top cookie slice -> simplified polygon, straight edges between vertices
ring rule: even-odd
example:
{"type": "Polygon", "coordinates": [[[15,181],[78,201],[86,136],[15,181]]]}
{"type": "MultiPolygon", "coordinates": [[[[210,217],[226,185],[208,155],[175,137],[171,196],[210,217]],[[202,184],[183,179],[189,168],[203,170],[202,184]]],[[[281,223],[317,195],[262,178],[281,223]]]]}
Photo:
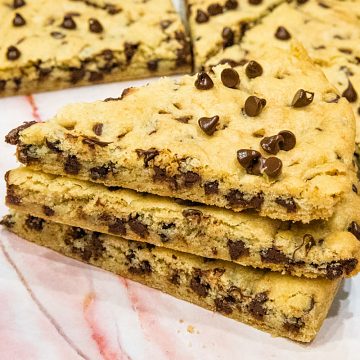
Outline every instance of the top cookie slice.
{"type": "Polygon", "coordinates": [[[189,42],[179,15],[175,10],[171,0],[107,0],[59,0],[55,1],[37,0],[0,0],[1,23],[0,28],[0,96],[15,95],[43,90],[47,90],[150,76],[189,72],[191,68],[191,54],[189,42]]]}
{"type": "Polygon", "coordinates": [[[354,149],[355,125],[351,108],[345,99],[339,97],[335,88],[331,86],[319,68],[313,65],[300,45],[294,44],[290,52],[276,48],[262,51],[246,65],[232,68],[223,65],[214,68],[213,72],[183,77],[176,82],[165,78],[142,88],[126,90],[120,98],[85,104],[76,104],[65,107],[55,118],[46,123],[26,124],[8,134],[7,142],[18,145],[17,154],[20,161],[34,168],[49,173],[70,175],[83,179],[160,195],[180,198],[240,211],[251,208],[256,209],[261,215],[279,219],[307,222],[311,220],[330,217],[336,204],[351,187],[351,181],[348,173],[354,149]]]}

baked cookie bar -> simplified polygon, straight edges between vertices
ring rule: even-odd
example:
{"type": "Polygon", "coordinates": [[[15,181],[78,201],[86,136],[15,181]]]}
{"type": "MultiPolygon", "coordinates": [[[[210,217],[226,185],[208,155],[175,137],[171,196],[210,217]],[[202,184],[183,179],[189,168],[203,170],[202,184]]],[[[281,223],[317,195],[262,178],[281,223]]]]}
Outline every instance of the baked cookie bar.
{"type": "Polygon", "coordinates": [[[45,123],[27,123],[11,131],[6,138],[8,143],[17,144],[17,156],[22,163],[47,173],[67,175],[112,186],[120,186],[144,192],[190,200],[235,210],[254,209],[261,215],[283,220],[309,221],[314,219],[329,218],[333,213],[336,204],[344,194],[351,191],[351,181],[348,170],[351,165],[354,150],[355,128],[353,112],[346,99],[340,97],[336,89],[330,85],[321,71],[309,61],[302,47],[293,45],[290,52],[275,48],[264,51],[249,64],[233,68],[223,64],[215,68],[212,73],[202,72],[194,76],[186,76],[176,81],[165,78],[144,87],[128,89],[119,97],[93,103],[70,105],[61,110],[55,118],[45,123]]]}
{"type": "Polygon", "coordinates": [[[39,91],[63,88],[95,83],[187,72],[191,70],[191,54],[189,42],[180,19],[174,8],[171,0],[105,0],[59,0],[55,1],[39,0],[0,0],[1,26],[0,53],[0,96],[16,95],[39,91]]]}
{"type": "Polygon", "coordinates": [[[359,186],[355,183],[352,190],[336,207],[334,216],[328,221],[315,221],[309,224],[283,222],[248,213],[239,213],[189,202],[139,193],[127,189],[108,188],[102,185],[64,177],[45,174],[25,168],[20,168],[7,173],[7,205],[17,211],[40,217],[56,222],[119,236],[201,256],[232,261],[242,265],[263,268],[299,276],[313,277],[322,276],[329,279],[355,275],[360,269],[360,199],[357,193],[359,186]]]}
{"type": "Polygon", "coordinates": [[[28,215],[13,213],[4,217],[2,222],[9,230],[22,237],[37,244],[50,248],[65,255],[102,268],[160,290],[176,297],[198,305],[207,309],[219,312],[224,315],[275,335],[303,342],[309,342],[316,336],[335,296],[340,280],[312,279],[297,278],[267,271],[258,270],[223,261],[210,261],[209,259],[133,241],[128,241],[121,238],[55,223],[28,215]]]}

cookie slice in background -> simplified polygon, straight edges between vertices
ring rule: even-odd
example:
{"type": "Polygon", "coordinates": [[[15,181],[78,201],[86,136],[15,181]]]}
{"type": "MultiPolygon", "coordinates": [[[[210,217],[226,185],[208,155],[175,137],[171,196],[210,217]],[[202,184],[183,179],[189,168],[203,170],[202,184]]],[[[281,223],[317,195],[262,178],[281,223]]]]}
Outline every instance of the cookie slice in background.
{"type": "MultiPolygon", "coordinates": [[[[259,267],[293,275],[311,277],[321,276],[330,279],[355,275],[360,269],[360,202],[357,185],[353,184],[353,189],[336,207],[333,217],[328,221],[315,221],[309,224],[283,222],[260,217],[254,213],[235,213],[231,211],[189,202],[134,192],[126,189],[108,188],[102,185],[60,176],[55,176],[33,171],[24,167],[6,173],[7,187],[6,205],[19,212],[61,223],[119,236],[209,258],[228,260],[247,266],[259,267]]],[[[289,208],[294,204],[288,203],[289,208]]]]}
{"type": "Polygon", "coordinates": [[[191,56],[190,45],[179,16],[176,12],[171,0],[131,1],[124,0],[114,1],[72,1],[68,0],[48,1],[37,0],[27,1],[14,1],[0,0],[1,24],[0,55],[0,97],[105,82],[187,72],[191,71],[191,56]]]}
{"type": "Polygon", "coordinates": [[[309,342],[314,339],[322,324],[332,303],[341,280],[310,279],[298,278],[267,271],[258,270],[223,261],[210,261],[204,258],[138,242],[125,240],[121,238],[55,223],[31,216],[13,213],[4,217],[1,223],[16,234],[39,245],[47,247],[65,255],[102,268],[152,287],[179,298],[245,323],[276,336],[280,336],[303,342],[309,342]]]}

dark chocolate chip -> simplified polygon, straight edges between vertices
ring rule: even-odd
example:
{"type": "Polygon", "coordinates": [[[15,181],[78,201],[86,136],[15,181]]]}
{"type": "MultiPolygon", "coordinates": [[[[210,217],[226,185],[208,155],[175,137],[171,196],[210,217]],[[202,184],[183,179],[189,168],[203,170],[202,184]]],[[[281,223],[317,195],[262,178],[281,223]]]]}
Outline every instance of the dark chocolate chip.
{"type": "Polygon", "coordinates": [[[6,196],[5,200],[7,205],[20,205],[21,203],[21,198],[15,194],[15,192],[12,185],[8,185],[7,188],[6,196]]]}
{"type": "Polygon", "coordinates": [[[238,6],[238,1],[236,0],[227,0],[224,5],[227,10],[232,10],[237,8],[238,6]]]}
{"type": "Polygon", "coordinates": [[[62,39],[66,37],[66,35],[62,33],[57,31],[54,31],[50,33],[51,36],[56,39],[62,39]]]}
{"type": "Polygon", "coordinates": [[[212,88],[213,88],[214,84],[211,78],[207,73],[202,71],[203,72],[198,73],[197,78],[195,82],[195,87],[200,90],[208,90],[212,88]]]}
{"type": "Polygon", "coordinates": [[[157,71],[158,67],[159,60],[151,60],[147,62],[147,67],[149,71],[153,72],[157,71]]]}
{"type": "Polygon", "coordinates": [[[214,302],[215,304],[216,311],[224,314],[227,315],[231,314],[233,311],[232,306],[235,302],[235,300],[233,297],[229,296],[230,297],[222,298],[216,298],[214,302]]]}
{"type": "Polygon", "coordinates": [[[60,25],[61,27],[69,30],[73,30],[76,29],[76,24],[72,16],[70,15],[65,15],[63,19],[63,21],[61,25],[60,25]]]}
{"type": "Polygon", "coordinates": [[[129,272],[136,275],[144,275],[149,274],[153,271],[152,270],[151,266],[148,260],[142,260],[139,265],[135,266],[130,266],[129,268],[129,272]]]}
{"type": "Polygon", "coordinates": [[[275,33],[275,37],[280,40],[289,40],[291,37],[291,35],[285,27],[281,26],[279,26],[276,31],[275,33]]]}
{"type": "Polygon", "coordinates": [[[189,171],[182,175],[184,182],[184,186],[188,188],[192,187],[193,186],[197,183],[201,181],[201,176],[195,172],[189,171]]]}
{"type": "Polygon", "coordinates": [[[102,81],[104,78],[104,74],[100,72],[94,71],[90,71],[89,77],[89,81],[92,82],[102,81]]]}
{"type": "Polygon", "coordinates": [[[348,231],[352,233],[359,241],[360,239],[360,227],[358,223],[354,221],[352,222],[351,223],[348,228],[348,231]]]}
{"type": "Polygon", "coordinates": [[[297,0],[297,4],[301,5],[306,3],[310,0],[297,0]]]}
{"type": "Polygon", "coordinates": [[[187,116],[183,116],[175,118],[175,120],[176,120],[182,123],[187,124],[188,124],[188,122],[194,117],[191,115],[187,116]]]}
{"type": "Polygon", "coordinates": [[[263,319],[267,312],[265,307],[263,306],[268,299],[267,293],[263,292],[255,295],[255,296],[250,302],[248,305],[248,310],[256,319],[261,320],[263,319]]]}
{"type": "Polygon", "coordinates": [[[216,179],[215,181],[210,181],[205,183],[204,186],[205,195],[218,194],[219,192],[219,183],[216,179]]]}
{"type": "Polygon", "coordinates": [[[130,219],[128,223],[130,227],[131,230],[142,238],[146,238],[149,234],[149,232],[147,226],[137,219],[130,219]]]}
{"type": "Polygon", "coordinates": [[[5,90],[6,84],[6,80],[0,80],[0,92],[5,90]]]}
{"type": "Polygon", "coordinates": [[[231,68],[226,68],[228,69],[224,69],[221,73],[221,80],[224,85],[225,86],[229,88],[236,88],[240,83],[240,79],[239,75],[236,70],[235,70],[231,68]]]}
{"type": "Polygon", "coordinates": [[[229,249],[229,252],[231,260],[236,260],[243,256],[248,256],[249,254],[249,249],[246,247],[244,242],[240,240],[235,241],[229,240],[228,239],[227,245],[229,249]]]}
{"type": "Polygon", "coordinates": [[[9,46],[7,50],[7,54],[6,55],[8,60],[13,61],[19,59],[21,55],[21,52],[14,46],[9,46]]]}
{"type": "Polygon", "coordinates": [[[45,221],[45,220],[29,215],[26,220],[25,223],[28,228],[36,231],[40,231],[43,229],[43,225],[45,221]]]}
{"type": "Polygon", "coordinates": [[[329,5],[322,2],[319,2],[318,5],[323,8],[325,9],[329,9],[331,7],[329,5]]]}
{"type": "Polygon", "coordinates": [[[339,51],[345,54],[352,54],[352,50],[347,48],[338,48],[339,51]]]}
{"type": "Polygon", "coordinates": [[[152,148],[148,150],[137,149],[136,152],[139,158],[141,158],[141,156],[144,160],[144,165],[146,169],[149,165],[149,162],[159,155],[159,151],[154,148],[152,148]]]}
{"type": "Polygon", "coordinates": [[[282,136],[280,135],[274,135],[269,137],[265,137],[261,140],[260,144],[264,151],[265,151],[268,153],[275,155],[280,151],[280,144],[284,142],[284,140],[282,136]]]}
{"type": "Polygon", "coordinates": [[[291,105],[296,108],[298,108],[303,107],[308,105],[313,101],[314,97],[314,93],[301,89],[299,89],[296,93],[292,101],[292,103],[291,105]]]}
{"type": "Polygon", "coordinates": [[[215,3],[208,6],[207,10],[210,16],[215,16],[222,13],[223,12],[223,8],[220,4],[216,3],[215,3]]]}
{"type": "Polygon", "coordinates": [[[75,240],[80,239],[86,236],[86,231],[84,229],[77,227],[71,227],[68,232],[68,234],[71,238],[75,240]]]}
{"type": "Polygon", "coordinates": [[[137,50],[139,46],[139,44],[134,44],[126,42],[125,41],[124,48],[126,60],[128,64],[130,63],[137,50]]]}
{"type": "Polygon", "coordinates": [[[294,134],[290,131],[288,130],[285,130],[281,131],[277,134],[283,137],[283,141],[284,142],[280,143],[280,149],[284,151],[289,151],[293,149],[295,147],[296,143],[296,138],[294,134]]]}
{"type": "Polygon", "coordinates": [[[55,213],[55,211],[53,209],[48,206],[44,205],[43,208],[43,212],[45,215],[50,217],[54,215],[55,213]]]}
{"type": "Polygon", "coordinates": [[[15,223],[13,219],[13,216],[11,215],[5,215],[0,221],[0,225],[2,225],[10,229],[15,225],[15,223]]]}
{"type": "Polygon", "coordinates": [[[207,296],[209,292],[210,286],[209,284],[203,281],[200,274],[195,274],[190,281],[190,288],[197,294],[201,297],[205,297],[207,296]]]}
{"type": "Polygon", "coordinates": [[[282,170],[282,162],[279,158],[275,157],[270,157],[266,159],[265,160],[263,166],[263,172],[270,177],[276,177],[280,175],[282,170]]]}
{"type": "Polygon", "coordinates": [[[14,0],[13,3],[13,8],[16,9],[22,7],[26,5],[26,2],[23,0],[14,0]]]}
{"type": "Polygon", "coordinates": [[[226,64],[232,67],[235,67],[241,65],[240,63],[234,60],[225,58],[225,59],[220,60],[217,65],[222,65],[226,64]]]}
{"type": "Polygon", "coordinates": [[[302,329],[305,325],[304,321],[300,318],[299,318],[296,317],[286,318],[283,324],[284,329],[290,332],[297,333],[302,329]]]}
{"type": "Polygon", "coordinates": [[[82,80],[85,76],[86,73],[84,68],[82,67],[78,68],[71,68],[70,71],[70,82],[73,84],[75,84],[82,80]]]}
{"type": "Polygon", "coordinates": [[[245,102],[244,108],[246,115],[251,116],[249,117],[254,117],[258,116],[266,105],[266,100],[255,96],[249,96],[245,102]]]}
{"type": "Polygon", "coordinates": [[[98,123],[94,124],[94,125],[92,129],[94,133],[98,136],[101,136],[103,131],[103,124],[101,123],[98,123]]]}
{"type": "Polygon", "coordinates": [[[289,258],[281,251],[273,247],[263,250],[261,250],[260,254],[262,262],[268,263],[281,264],[286,264],[289,262],[289,258]]]}
{"type": "Polygon", "coordinates": [[[262,0],[248,0],[249,4],[254,5],[258,5],[262,3],[264,1],[262,0]]]}
{"type": "Polygon", "coordinates": [[[5,142],[12,145],[16,145],[19,143],[20,133],[25,129],[37,123],[36,121],[29,121],[31,122],[26,122],[18,127],[10,131],[5,137],[5,142]]]}
{"type": "Polygon", "coordinates": [[[94,167],[90,169],[90,175],[91,179],[96,181],[97,180],[106,178],[106,177],[109,173],[111,170],[111,166],[107,165],[103,165],[103,166],[94,167]]]}
{"type": "Polygon", "coordinates": [[[229,27],[224,27],[222,32],[223,44],[223,48],[226,48],[231,46],[234,45],[234,41],[235,35],[233,30],[229,27]]]}
{"type": "Polygon", "coordinates": [[[173,284],[178,286],[179,284],[180,286],[180,276],[177,270],[175,270],[171,275],[169,279],[169,281],[173,284]]]}
{"type": "Polygon", "coordinates": [[[342,94],[342,97],[344,97],[351,103],[352,103],[356,102],[358,97],[357,93],[352,84],[350,80],[348,80],[348,86],[344,91],[342,94]]]}
{"type": "Polygon", "coordinates": [[[201,221],[203,215],[201,211],[200,210],[192,209],[187,209],[182,211],[182,215],[188,220],[195,222],[199,224],[201,221]]]}
{"type": "Polygon", "coordinates": [[[241,166],[245,169],[248,174],[257,175],[261,175],[262,156],[261,155],[258,151],[249,149],[241,149],[237,151],[237,159],[241,166]]]}
{"type": "Polygon", "coordinates": [[[229,191],[229,192],[225,197],[228,202],[229,205],[233,207],[236,206],[240,206],[241,208],[248,209],[252,209],[259,210],[261,207],[264,201],[263,195],[260,193],[248,199],[245,199],[244,194],[244,193],[234,189],[229,191]]]}
{"type": "Polygon", "coordinates": [[[108,226],[108,231],[113,234],[125,236],[126,235],[126,231],[125,222],[123,219],[115,218],[108,226]]]}
{"type": "Polygon", "coordinates": [[[176,179],[168,175],[167,176],[166,170],[163,169],[157,166],[154,166],[154,170],[153,181],[156,182],[164,182],[168,184],[171,189],[177,189],[178,187],[176,180],[176,179]]]}
{"type": "Polygon", "coordinates": [[[205,23],[209,21],[209,15],[205,12],[199,9],[197,11],[196,17],[195,19],[197,23],[205,23]]]}
{"type": "Polygon", "coordinates": [[[261,65],[257,62],[252,60],[253,61],[249,61],[248,65],[247,65],[245,70],[247,77],[251,79],[254,78],[261,76],[263,73],[263,69],[261,65]]]}
{"type": "Polygon", "coordinates": [[[45,141],[46,145],[52,152],[57,153],[62,153],[62,151],[59,147],[60,143],[60,140],[55,140],[57,141],[52,142],[47,139],[45,141]]]}
{"type": "Polygon", "coordinates": [[[219,122],[219,116],[215,115],[217,116],[210,117],[212,118],[203,117],[198,120],[199,127],[208,135],[210,136],[213,135],[216,130],[217,126],[219,122]]]}
{"type": "Polygon", "coordinates": [[[84,140],[83,138],[82,143],[88,145],[92,148],[95,148],[95,146],[105,147],[111,144],[113,142],[105,142],[98,140],[100,139],[89,137],[84,137],[84,140]]]}
{"type": "Polygon", "coordinates": [[[358,192],[358,190],[355,184],[353,184],[352,187],[352,191],[357,194],[358,192]]]}
{"type": "Polygon", "coordinates": [[[20,15],[22,14],[16,13],[14,18],[13,21],[13,26],[18,27],[24,26],[26,24],[26,20],[20,15]]]}
{"type": "Polygon", "coordinates": [[[296,203],[293,198],[284,198],[278,197],[275,201],[277,204],[287,209],[287,213],[293,213],[297,211],[297,207],[296,203]]]}
{"type": "Polygon", "coordinates": [[[72,175],[76,175],[80,172],[81,166],[76,156],[74,155],[68,155],[68,157],[67,157],[64,165],[64,169],[65,173],[72,175]]]}
{"type": "Polygon", "coordinates": [[[101,23],[96,19],[94,18],[90,18],[89,21],[89,28],[90,32],[97,33],[102,33],[103,31],[103,27],[101,23]]]}

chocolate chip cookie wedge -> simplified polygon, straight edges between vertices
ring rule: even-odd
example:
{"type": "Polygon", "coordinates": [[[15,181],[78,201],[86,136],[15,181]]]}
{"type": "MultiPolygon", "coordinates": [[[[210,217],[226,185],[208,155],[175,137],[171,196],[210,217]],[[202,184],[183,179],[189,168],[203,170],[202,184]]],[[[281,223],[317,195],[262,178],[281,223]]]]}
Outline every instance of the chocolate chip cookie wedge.
{"type": "Polygon", "coordinates": [[[239,42],[247,29],[266,15],[274,8],[285,0],[186,0],[188,19],[193,46],[195,70],[198,70],[212,57],[225,48],[227,48],[239,42]]]}
{"type": "Polygon", "coordinates": [[[95,231],[114,235],[201,256],[232,261],[242,265],[268,269],[298,276],[314,277],[321,276],[330,279],[355,275],[360,269],[360,199],[357,193],[359,185],[353,184],[353,190],[336,206],[335,215],[328,221],[315,221],[306,225],[299,223],[293,224],[261,217],[253,213],[235,213],[231,211],[189,202],[134,192],[126,189],[108,188],[99,184],[36,172],[26,168],[20,168],[6,173],[7,191],[6,202],[9,207],[19,212],[73,226],[78,226],[95,231]]]}
{"type": "Polygon", "coordinates": [[[16,144],[18,159],[31,168],[54,174],[67,175],[112,186],[120,186],[143,192],[185,199],[235,210],[255,209],[260,215],[278,219],[308,222],[314,219],[329,218],[343,195],[352,189],[348,170],[351,165],[354,148],[355,130],[354,115],[346,99],[341,98],[335,103],[327,100],[339,94],[329,83],[321,71],[311,63],[301,46],[293,46],[290,52],[274,48],[262,52],[252,63],[253,69],[245,65],[230,69],[226,64],[215,67],[213,72],[183,77],[176,81],[165,78],[142,88],[128,89],[119,97],[93,103],[70,105],[61,110],[56,117],[45,123],[27,123],[12,131],[6,136],[7,143],[16,144]]]}
{"type": "Polygon", "coordinates": [[[0,96],[16,95],[39,91],[63,88],[95,83],[187,72],[191,70],[191,58],[189,42],[180,19],[174,8],[171,0],[155,0],[143,1],[137,0],[81,1],[61,0],[54,1],[38,0],[24,1],[0,0],[1,26],[0,53],[0,96]]]}
{"type": "Polygon", "coordinates": [[[280,336],[303,342],[309,342],[314,339],[324,320],[338,288],[341,280],[311,279],[298,278],[267,271],[258,270],[222,261],[210,261],[205,258],[133,241],[128,241],[121,238],[55,223],[28,215],[13,213],[4,217],[2,222],[9,230],[22,237],[39,245],[47,247],[65,255],[96,266],[147,285],[179,298],[245,323],[276,336],[280,336]]]}

